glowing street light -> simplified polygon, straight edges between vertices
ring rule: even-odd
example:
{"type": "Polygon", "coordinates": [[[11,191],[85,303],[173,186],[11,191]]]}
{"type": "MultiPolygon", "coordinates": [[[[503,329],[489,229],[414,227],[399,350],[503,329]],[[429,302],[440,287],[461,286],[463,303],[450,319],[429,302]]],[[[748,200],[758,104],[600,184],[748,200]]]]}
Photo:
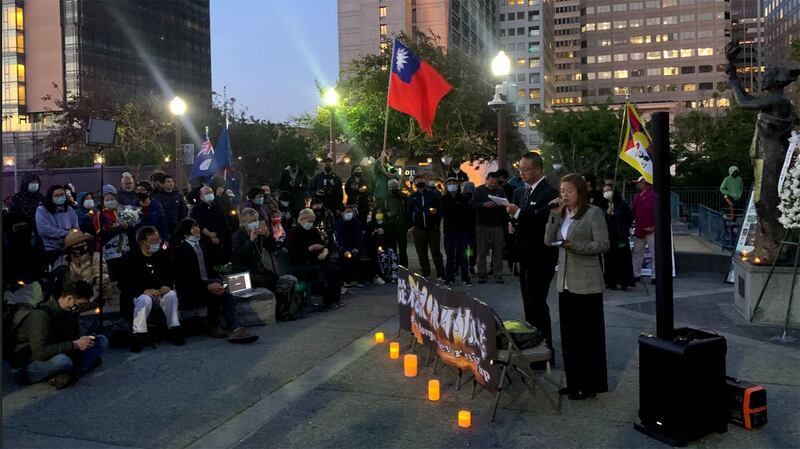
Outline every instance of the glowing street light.
{"type": "Polygon", "coordinates": [[[491,66],[492,72],[495,77],[503,77],[507,76],[510,72],[510,68],[511,62],[508,56],[501,49],[491,62],[491,66]]]}
{"type": "MultiPolygon", "coordinates": [[[[487,104],[498,113],[498,138],[497,159],[499,168],[506,168],[505,133],[505,110],[508,102],[504,95],[504,81],[495,86],[495,94],[493,99],[487,104]]],[[[491,60],[491,69],[494,76],[499,79],[505,78],[510,72],[511,61],[504,51],[499,51],[497,55],[491,60]]]]}
{"type": "Polygon", "coordinates": [[[339,100],[339,95],[334,87],[329,87],[324,91],[322,100],[324,105],[329,108],[330,116],[330,134],[329,138],[330,156],[334,163],[336,163],[336,154],[334,130],[334,109],[338,106],[339,100]]]}
{"type": "MultiPolygon", "coordinates": [[[[187,104],[179,96],[175,96],[169,103],[169,108],[175,119],[175,178],[176,186],[179,190],[183,187],[181,183],[181,165],[182,161],[181,154],[181,118],[187,111],[187,104]]],[[[165,158],[165,162],[169,164],[169,160],[165,158]]]]}

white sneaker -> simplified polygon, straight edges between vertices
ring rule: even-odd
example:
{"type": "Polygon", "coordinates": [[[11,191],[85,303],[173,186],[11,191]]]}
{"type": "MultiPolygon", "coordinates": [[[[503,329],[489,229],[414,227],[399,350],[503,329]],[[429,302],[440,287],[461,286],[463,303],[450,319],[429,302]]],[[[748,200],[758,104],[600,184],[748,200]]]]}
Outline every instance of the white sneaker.
{"type": "Polygon", "coordinates": [[[379,285],[385,285],[386,283],[381,277],[377,276],[374,279],[374,284],[379,285]]]}
{"type": "Polygon", "coordinates": [[[349,292],[348,288],[344,287],[341,287],[340,294],[340,295],[344,295],[348,293],[349,292]]]}

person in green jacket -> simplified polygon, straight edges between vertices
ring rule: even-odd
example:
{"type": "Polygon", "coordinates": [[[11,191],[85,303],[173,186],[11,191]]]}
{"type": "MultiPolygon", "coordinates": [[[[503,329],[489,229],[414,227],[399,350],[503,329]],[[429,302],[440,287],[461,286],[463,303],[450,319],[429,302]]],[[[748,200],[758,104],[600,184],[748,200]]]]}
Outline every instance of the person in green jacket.
{"type": "Polygon", "coordinates": [[[735,218],[734,205],[741,199],[743,192],[743,183],[742,179],[739,175],[739,170],[737,166],[730,166],[728,170],[730,174],[723,181],[720,187],[720,191],[724,196],[724,198],[729,209],[729,216],[732,220],[735,218]]]}
{"type": "Polygon", "coordinates": [[[13,358],[14,365],[21,368],[31,384],[47,380],[51,386],[61,389],[77,381],[78,376],[93,370],[101,363],[100,357],[109,344],[104,335],[95,335],[80,336],[79,323],[79,314],[94,295],[92,286],[85,281],[77,280],[70,276],[65,276],[60,296],[51,298],[32,310],[21,322],[16,333],[13,358]]]}

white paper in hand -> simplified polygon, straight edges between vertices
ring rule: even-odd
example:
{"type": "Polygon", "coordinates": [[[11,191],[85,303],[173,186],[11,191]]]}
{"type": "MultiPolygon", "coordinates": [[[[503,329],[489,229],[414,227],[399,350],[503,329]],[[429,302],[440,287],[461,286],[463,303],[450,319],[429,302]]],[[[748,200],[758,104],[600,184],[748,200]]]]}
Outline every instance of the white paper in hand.
{"type": "Polygon", "coordinates": [[[489,200],[490,200],[497,204],[501,206],[506,206],[510,204],[509,202],[506,198],[490,195],[488,195],[489,200]]]}

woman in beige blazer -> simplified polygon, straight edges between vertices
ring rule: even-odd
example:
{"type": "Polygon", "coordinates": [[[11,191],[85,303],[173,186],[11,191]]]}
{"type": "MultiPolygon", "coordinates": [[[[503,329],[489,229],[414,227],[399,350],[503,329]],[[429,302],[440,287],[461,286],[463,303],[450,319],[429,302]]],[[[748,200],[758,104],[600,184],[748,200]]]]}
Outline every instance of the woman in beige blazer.
{"type": "Polygon", "coordinates": [[[559,247],[559,258],[557,284],[559,295],[559,310],[562,351],[567,384],[559,393],[568,394],[570,400],[582,400],[607,391],[607,377],[603,301],[604,284],[599,255],[609,250],[609,237],[603,211],[589,203],[588,187],[582,177],[576,174],[571,174],[562,178],[560,186],[560,198],[555,199],[559,206],[551,211],[545,234],[545,244],[559,247]]]}

